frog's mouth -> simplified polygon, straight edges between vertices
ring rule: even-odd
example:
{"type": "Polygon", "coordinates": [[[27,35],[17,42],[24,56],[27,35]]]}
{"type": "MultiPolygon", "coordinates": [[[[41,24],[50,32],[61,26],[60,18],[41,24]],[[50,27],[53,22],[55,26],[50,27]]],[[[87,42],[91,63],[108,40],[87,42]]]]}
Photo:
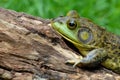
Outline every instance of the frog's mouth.
{"type": "Polygon", "coordinates": [[[56,32],[61,35],[63,39],[67,46],[73,50],[74,51],[78,53],[80,53],[79,49],[77,47],[81,48],[82,49],[89,50],[90,49],[94,49],[96,47],[93,46],[81,44],[75,41],[72,41],[72,39],[70,39],[66,36],[58,31],[56,32]]]}
{"type": "Polygon", "coordinates": [[[71,40],[73,39],[70,39],[66,36],[58,31],[56,32],[61,35],[65,40],[69,40],[67,41],[69,42],[76,45],[78,44],[81,45],[77,42],[71,40]]]}
{"type": "Polygon", "coordinates": [[[66,36],[58,31],[56,32],[61,35],[64,39],[68,41],[68,42],[73,44],[77,46],[75,47],[79,46],[77,47],[86,48],[91,48],[95,46],[90,46],[86,44],[82,44],[81,42],[81,44],[77,42],[72,40],[73,39],[70,39],[66,36]]]}

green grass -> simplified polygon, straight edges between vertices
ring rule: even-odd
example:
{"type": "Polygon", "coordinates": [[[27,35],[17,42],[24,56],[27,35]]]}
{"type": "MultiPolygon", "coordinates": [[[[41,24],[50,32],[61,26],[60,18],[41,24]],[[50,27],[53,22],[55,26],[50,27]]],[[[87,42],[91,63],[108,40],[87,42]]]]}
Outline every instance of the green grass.
{"type": "Polygon", "coordinates": [[[73,10],[73,9],[78,11],[80,15],[81,16],[86,17],[90,19],[97,24],[101,26],[105,27],[110,31],[120,35],[120,24],[119,26],[120,20],[120,0],[0,0],[0,6],[6,8],[15,10],[19,12],[24,12],[32,15],[37,16],[44,18],[53,18],[57,17],[61,15],[66,15],[66,14],[69,10],[73,10]]]}

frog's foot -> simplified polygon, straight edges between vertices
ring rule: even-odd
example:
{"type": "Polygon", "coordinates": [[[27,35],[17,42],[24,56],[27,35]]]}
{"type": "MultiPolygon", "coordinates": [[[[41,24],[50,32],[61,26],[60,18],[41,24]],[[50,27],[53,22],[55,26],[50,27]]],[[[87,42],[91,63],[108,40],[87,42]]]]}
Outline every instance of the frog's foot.
{"type": "Polygon", "coordinates": [[[81,61],[83,57],[81,56],[76,57],[78,58],[71,59],[66,61],[65,63],[68,64],[72,64],[74,68],[78,63],[79,65],[80,59],[81,61]]]}
{"type": "Polygon", "coordinates": [[[77,66],[81,67],[85,67],[83,66],[88,67],[94,67],[99,65],[97,64],[99,64],[106,59],[107,53],[104,49],[100,48],[101,49],[95,49],[89,52],[87,56],[83,58],[80,58],[80,57],[77,59],[72,60],[68,60],[67,63],[74,64],[73,67],[77,66]]]}

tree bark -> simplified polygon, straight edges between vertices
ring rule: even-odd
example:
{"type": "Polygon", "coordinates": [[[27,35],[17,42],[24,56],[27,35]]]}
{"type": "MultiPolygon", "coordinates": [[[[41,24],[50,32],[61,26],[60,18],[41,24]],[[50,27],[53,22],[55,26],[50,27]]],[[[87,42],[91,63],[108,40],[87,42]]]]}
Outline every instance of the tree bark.
{"type": "Polygon", "coordinates": [[[23,13],[19,13],[11,10],[7,10],[2,8],[0,8],[0,80],[6,80],[4,79],[13,80],[120,80],[120,75],[113,72],[102,67],[98,69],[91,69],[93,70],[83,69],[78,67],[74,68],[70,65],[65,64],[65,61],[69,59],[76,58],[81,54],[79,54],[68,46],[72,44],[65,44],[69,42],[65,42],[63,38],[56,33],[52,28],[50,24],[50,20],[48,19],[43,19],[36,17],[23,13]]]}

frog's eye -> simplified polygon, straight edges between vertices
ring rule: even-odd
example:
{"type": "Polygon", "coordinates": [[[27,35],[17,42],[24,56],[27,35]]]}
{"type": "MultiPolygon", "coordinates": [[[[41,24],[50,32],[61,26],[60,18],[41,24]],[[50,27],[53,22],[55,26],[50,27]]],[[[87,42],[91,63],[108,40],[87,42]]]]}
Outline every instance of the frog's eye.
{"type": "Polygon", "coordinates": [[[67,27],[70,29],[75,29],[77,26],[77,22],[74,20],[68,20],[67,23],[67,27]]]}
{"type": "Polygon", "coordinates": [[[87,43],[91,42],[93,38],[93,35],[91,30],[87,28],[80,28],[78,32],[78,37],[79,41],[86,44],[87,43]]]}

